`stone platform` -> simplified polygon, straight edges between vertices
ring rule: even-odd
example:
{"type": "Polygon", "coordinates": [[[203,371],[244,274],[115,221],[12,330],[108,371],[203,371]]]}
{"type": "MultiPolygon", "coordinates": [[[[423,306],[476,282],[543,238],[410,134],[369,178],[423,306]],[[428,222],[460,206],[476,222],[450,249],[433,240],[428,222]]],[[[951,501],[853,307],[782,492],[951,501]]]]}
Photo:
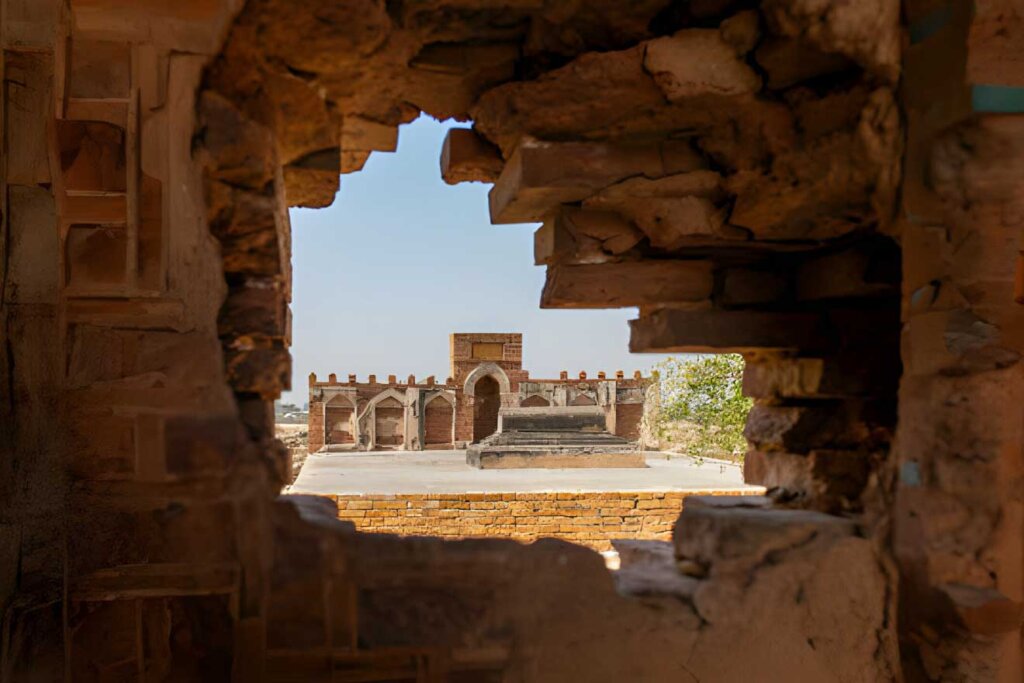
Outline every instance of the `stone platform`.
{"type": "Polygon", "coordinates": [[[311,453],[297,479],[287,492],[319,495],[380,494],[423,494],[581,492],[606,493],[622,491],[656,492],[679,491],[689,493],[725,490],[749,492],[762,491],[762,487],[747,486],[743,482],[742,469],[736,464],[707,460],[700,463],[688,457],[655,452],[645,452],[647,467],[627,469],[510,469],[480,470],[467,465],[464,450],[395,452],[311,453]]]}
{"type": "Polygon", "coordinates": [[[466,453],[466,461],[470,466],[482,469],[530,468],[646,468],[645,457],[637,442],[610,433],[606,412],[599,407],[508,408],[500,414],[498,433],[468,447],[466,453]]]}
{"type": "Polygon", "coordinates": [[[405,535],[428,535],[451,539],[474,537],[505,537],[527,542],[544,537],[556,537],[608,552],[614,539],[641,539],[669,541],[674,523],[691,495],[746,495],[763,493],[763,488],[744,485],[738,465],[709,461],[700,463],[685,457],[648,452],[646,469],[476,469],[466,464],[464,451],[339,453],[313,453],[289,492],[326,495],[336,503],[339,518],[353,523],[359,531],[405,535]]]}

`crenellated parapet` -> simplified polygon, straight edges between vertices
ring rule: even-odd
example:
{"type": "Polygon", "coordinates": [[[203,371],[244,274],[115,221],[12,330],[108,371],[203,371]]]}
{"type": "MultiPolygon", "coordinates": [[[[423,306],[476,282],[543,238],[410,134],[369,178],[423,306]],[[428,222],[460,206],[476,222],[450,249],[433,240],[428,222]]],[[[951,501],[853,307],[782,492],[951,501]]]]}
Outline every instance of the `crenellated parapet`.
{"type": "Polygon", "coordinates": [[[451,376],[440,384],[433,375],[419,381],[411,374],[403,381],[391,373],[383,383],[372,373],[363,381],[351,373],[344,382],[333,372],[322,382],[315,372],[309,375],[309,450],[374,450],[380,448],[419,450],[444,447],[455,448],[480,440],[498,431],[502,413],[519,408],[547,408],[554,410],[592,406],[599,408],[609,431],[619,437],[645,444],[652,441],[647,425],[653,424],[654,402],[650,391],[658,385],[655,377],[645,377],[637,370],[629,379],[621,369],[610,378],[604,370],[591,377],[583,370],[570,379],[568,371],[561,371],[559,379],[535,379],[522,366],[522,334],[513,333],[451,334],[451,376]]]}

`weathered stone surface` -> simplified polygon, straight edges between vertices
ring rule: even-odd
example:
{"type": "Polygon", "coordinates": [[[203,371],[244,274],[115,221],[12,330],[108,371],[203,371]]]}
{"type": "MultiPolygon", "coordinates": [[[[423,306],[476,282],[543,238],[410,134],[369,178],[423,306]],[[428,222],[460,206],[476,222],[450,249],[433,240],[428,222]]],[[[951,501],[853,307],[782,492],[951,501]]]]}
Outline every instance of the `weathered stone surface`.
{"type": "Polygon", "coordinates": [[[722,287],[715,303],[727,308],[771,303],[783,301],[789,294],[791,285],[788,276],[773,270],[742,268],[730,268],[725,270],[722,276],[722,287]]]}
{"type": "Polygon", "coordinates": [[[564,67],[541,75],[536,81],[510,84],[491,90],[480,99],[471,112],[475,125],[484,136],[499,146],[508,157],[524,132],[544,138],[556,139],[571,131],[583,131],[604,127],[617,120],[645,109],[655,108],[664,104],[664,94],[643,68],[644,50],[642,46],[615,52],[585,54],[564,67]],[[556,108],[552,106],[556,101],[563,105],[556,108]]]}
{"type": "Polygon", "coordinates": [[[287,349],[276,346],[265,346],[253,348],[233,348],[226,351],[225,367],[230,384],[236,392],[257,394],[266,399],[273,399],[290,387],[291,357],[287,349]]]}
{"type": "Polygon", "coordinates": [[[896,293],[900,280],[900,261],[898,248],[894,243],[883,239],[811,259],[799,266],[796,275],[796,297],[802,300],[866,297],[896,293]]]}
{"type": "Polygon", "coordinates": [[[350,174],[362,170],[370,156],[371,151],[365,151],[360,150],[356,151],[343,151],[340,155],[340,172],[343,174],[350,174]]]}
{"type": "Polygon", "coordinates": [[[858,396],[885,396],[893,387],[891,379],[886,379],[886,373],[892,370],[885,367],[885,360],[866,353],[859,353],[846,356],[831,356],[823,358],[796,358],[768,357],[749,360],[744,368],[743,389],[745,395],[756,398],[840,398],[858,396]]]}
{"type": "Polygon", "coordinates": [[[286,199],[290,207],[313,208],[322,208],[332,204],[339,189],[340,157],[336,154],[337,166],[334,170],[323,170],[292,165],[284,167],[283,172],[286,199]]]}
{"type": "Polygon", "coordinates": [[[874,465],[880,459],[878,454],[859,451],[814,450],[806,454],[752,450],[746,454],[744,462],[744,482],[765,486],[774,498],[788,504],[833,513],[860,511],[861,499],[874,465]]]}
{"type": "Polygon", "coordinates": [[[239,189],[222,182],[207,183],[207,201],[210,213],[210,230],[220,240],[226,272],[252,275],[273,276],[281,273],[281,240],[278,233],[279,209],[276,196],[269,193],[239,189]]]}
{"type": "Polygon", "coordinates": [[[749,414],[744,433],[755,449],[805,453],[815,449],[868,447],[889,435],[884,432],[886,425],[878,422],[876,417],[861,404],[850,401],[823,401],[801,406],[754,405],[749,414]]]}
{"type": "Polygon", "coordinates": [[[809,313],[783,313],[709,310],[705,311],[690,311],[662,309],[650,313],[630,322],[631,329],[630,350],[634,352],[741,352],[757,349],[812,349],[828,347],[830,337],[823,320],[818,315],[809,313]]]}
{"type": "Polygon", "coordinates": [[[250,119],[226,98],[208,90],[203,93],[199,106],[202,143],[213,161],[209,172],[217,179],[235,186],[262,191],[274,176],[276,165],[274,139],[269,129],[250,119]]]}
{"type": "MultiPolygon", "coordinates": [[[[274,103],[272,122],[279,160],[284,165],[292,164],[309,155],[325,149],[337,148],[339,144],[339,121],[329,110],[324,94],[316,85],[289,72],[275,71],[267,76],[265,86],[268,98],[274,103]]],[[[336,161],[333,170],[337,172],[338,166],[336,161]]]]}
{"type": "Polygon", "coordinates": [[[821,541],[826,544],[854,536],[856,527],[852,521],[811,511],[763,509],[727,505],[732,501],[724,501],[725,506],[697,506],[684,510],[673,534],[676,559],[694,561],[707,568],[707,575],[711,577],[745,574],[771,556],[798,549],[809,542],[821,541]]]}
{"type": "Polygon", "coordinates": [[[687,602],[691,600],[695,590],[699,585],[698,579],[680,573],[674,558],[672,544],[664,541],[620,541],[613,541],[613,545],[619,553],[621,564],[620,568],[614,575],[617,591],[624,596],[635,598],[671,596],[687,602]]]}
{"type": "MultiPolygon", "coordinates": [[[[921,33],[919,6],[907,4],[909,70],[899,107],[865,109],[865,90],[893,82],[900,33],[896,3],[774,0],[722,21],[738,5],[728,0],[425,2],[83,0],[68,7],[44,0],[9,0],[4,5],[5,226],[17,220],[18,185],[59,193],[63,177],[50,177],[49,164],[65,160],[72,192],[117,192],[102,203],[55,197],[61,219],[77,222],[57,245],[33,241],[28,246],[69,250],[51,257],[73,286],[51,298],[46,265],[25,274],[25,242],[11,231],[4,242],[4,294],[32,293],[34,301],[5,302],[0,380],[0,425],[13,425],[17,446],[0,456],[0,518],[19,529],[0,559],[0,603],[11,593],[4,674],[37,679],[330,677],[531,680],[893,680],[900,676],[892,629],[904,628],[907,677],[1020,680],[1020,116],[977,116],[958,124],[992,90],[967,85],[1011,85],[1017,16],[997,2],[953,3],[932,36],[921,33]],[[787,518],[776,546],[760,537],[751,558],[716,563],[717,547],[746,552],[741,531],[766,525],[748,519],[713,527],[692,541],[714,551],[688,561],[686,578],[663,566],[645,579],[642,599],[621,599],[597,556],[568,544],[440,543],[343,532],[306,507],[290,515],[272,504],[282,480],[273,447],[261,441],[268,422],[267,403],[284,386],[283,339],[266,348],[263,332],[279,332],[270,309],[224,311],[250,338],[231,337],[226,372],[215,318],[227,287],[251,272],[291,285],[287,201],[318,205],[327,201],[338,171],[360,168],[369,150],[339,150],[335,118],[361,117],[391,127],[410,121],[423,110],[466,120],[471,107],[486,137],[508,156],[525,133],[548,141],[603,141],[620,147],[683,138],[723,180],[720,195],[646,196],[651,208],[623,208],[623,219],[574,224],[572,258],[635,259],[659,248],[687,250],[672,257],[728,258],[729,267],[783,270],[800,261],[775,240],[828,241],[851,233],[900,232],[906,288],[898,505],[889,504],[897,473],[887,466],[869,472],[874,506],[856,532],[789,537],[787,518]],[[739,226],[727,251],[716,233],[702,243],[662,235],[652,227],[670,216],[667,202],[697,196],[717,207],[736,207],[721,230],[739,226]],[[727,72],[665,55],[673,34],[712,36],[727,72]],[[772,95],[691,93],[709,83],[734,89],[762,59],[772,95]],[[126,291],[135,270],[126,258],[135,235],[87,227],[139,215],[139,292],[126,291]],[[158,471],[163,418],[182,420],[173,476],[158,471]],[[200,166],[209,162],[211,225],[223,251],[207,237],[200,166]],[[895,162],[901,151],[894,113],[903,112],[910,132],[904,173],[895,162]],[[901,578],[887,576],[888,529],[893,530],[901,578]],[[642,62],[661,59],[659,82],[681,99],[670,103],[642,62]],[[196,107],[196,92],[218,91],[229,105],[196,107]],[[815,49],[813,59],[770,47],[789,41],[815,49]],[[894,188],[904,192],[901,216],[912,220],[891,224],[894,188]],[[56,119],[100,122],[114,128],[67,126],[56,119]],[[229,565],[234,573],[205,572],[207,559],[229,565]],[[78,283],[104,287],[77,301],[78,283]],[[196,128],[196,111],[219,124],[196,128]],[[110,47],[84,42],[101,34],[110,47]],[[237,445],[225,439],[247,427],[237,445]]],[[[809,265],[800,312],[762,300],[778,330],[732,321],[728,328],[695,322],[689,341],[763,355],[765,347],[721,343],[742,339],[789,352],[801,319],[821,315],[835,328],[822,336],[826,367],[772,378],[765,389],[773,409],[806,408],[825,392],[844,398],[879,374],[881,399],[892,399],[900,325],[889,300],[851,286],[863,274],[809,265]],[[882,370],[828,379],[837,354],[880,356],[882,370]],[[861,315],[839,315],[835,298],[857,297],[861,315]]],[[[846,466],[856,462],[819,426],[829,447],[792,455],[825,470],[779,467],[779,486],[854,481],[846,466]]],[[[792,441],[801,421],[768,432],[768,445],[792,441]]],[[[867,439],[887,444],[889,424],[877,419],[867,439]]],[[[555,523],[527,524],[531,540],[555,523]]],[[[441,527],[425,515],[417,534],[441,527]]]]}
{"type": "Polygon", "coordinates": [[[589,265],[553,265],[548,267],[546,283],[541,298],[541,308],[615,308],[659,304],[708,302],[713,288],[712,265],[709,261],[644,260],[640,261],[589,265]]]}
{"type": "Polygon", "coordinates": [[[5,59],[4,81],[8,90],[4,104],[7,120],[4,137],[6,145],[8,183],[32,185],[50,182],[52,177],[47,143],[46,118],[43,114],[50,111],[52,95],[52,80],[53,68],[52,57],[44,53],[11,51],[5,59]]]}
{"type": "Polygon", "coordinates": [[[446,135],[441,152],[441,175],[447,184],[456,184],[462,182],[496,182],[504,166],[499,150],[483,139],[471,129],[461,128],[452,128],[446,135]]]}
{"type": "Polygon", "coordinates": [[[52,194],[41,188],[15,186],[10,188],[6,203],[8,215],[8,241],[5,249],[7,277],[12,284],[4,289],[4,303],[37,304],[56,302],[60,277],[58,263],[49,257],[58,250],[59,238],[55,201],[52,194]]]}
{"type": "Polygon", "coordinates": [[[686,98],[709,94],[730,96],[754,93],[760,88],[760,78],[742,58],[743,53],[727,42],[718,29],[685,29],[670,37],[656,39],[647,43],[643,66],[651,75],[670,101],[678,101],[686,98]]]}
{"type": "Polygon", "coordinates": [[[541,221],[559,205],[586,199],[601,189],[630,176],[660,177],[667,174],[703,165],[700,157],[687,146],[669,145],[612,145],[600,143],[555,143],[523,138],[509,159],[489,196],[492,224],[541,221]]]}
{"type": "Polygon", "coordinates": [[[586,208],[613,210],[634,223],[649,239],[652,247],[671,250],[684,245],[688,238],[721,236],[726,210],[716,206],[714,201],[722,198],[720,176],[713,171],[693,170],[656,179],[634,178],[609,186],[583,202],[586,208]]]}
{"type": "Polygon", "coordinates": [[[850,58],[882,79],[895,83],[900,71],[899,3],[892,0],[875,0],[841,5],[815,0],[769,0],[761,5],[769,29],[775,34],[793,38],[801,38],[821,51],[839,53],[850,58]]]}
{"type": "Polygon", "coordinates": [[[1024,87],[1024,56],[1019,48],[1024,31],[1024,11],[1012,0],[984,0],[975,4],[968,38],[967,77],[970,82],[1024,87]]]}
{"type": "Polygon", "coordinates": [[[562,207],[549,217],[535,233],[535,263],[539,265],[604,263],[614,261],[640,243],[644,236],[634,225],[615,212],[587,210],[571,207],[562,207]]]}
{"type": "MultiPolygon", "coordinates": [[[[707,577],[699,582],[692,599],[695,610],[712,630],[730,630],[735,634],[751,633],[750,615],[737,615],[734,601],[760,599],[777,614],[790,612],[788,606],[811,600],[830,607],[825,612],[812,611],[800,626],[806,637],[791,662],[799,661],[809,679],[842,679],[847,675],[889,678],[894,677],[894,640],[885,616],[892,611],[886,597],[887,578],[869,541],[857,537],[855,525],[849,520],[808,511],[686,506],[673,535],[678,560],[704,568],[707,577]],[[857,621],[879,637],[860,641],[828,615],[835,609],[860,615],[857,621]],[[856,655],[848,649],[851,642],[861,642],[856,655]]],[[[688,667],[692,672],[717,662],[714,676],[758,677],[756,671],[740,663],[752,653],[745,647],[745,657],[715,656],[706,648],[710,643],[702,638],[688,667]]],[[[772,661],[771,646],[758,645],[758,662],[772,661]]]]}
{"type": "Polygon", "coordinates": [[[382,43],[386,36],[391,23],[383,5],[367,0],[339,4],[313,0],[304,0],[301,6],[284,6],[271,0],[261,0],[248,9],[242,28],[256,31],[261,38],[268,57],[282,60],[296,70],[315,73],[337,70],[340,62],[364,58],[382,43]]]}
{"type": "Polygon", "coordinates": [[[727,188],[738,196],[728,221],[752,232],[758,239],[799,239],[818,240],[835,238],[867,225],[887,222],[891,216],[899,148],[899,118],[891,90],[880,89],[874,92],[861,113],[856,131],[828,136],[782,154],[775,159],[767,176],[743,171],[729,178],[727,188]]]}
{"type": "Polygon", "coordinates": [[[938,588],[948,600],[962,626],[971,633],[986,636],[992,636],[1013,632],[1019,628],[1024,611],[1020,602],[1011,600],[1005,595],[992,588],[971,586],[960,584],[944,584],[938,588]]]}
{"type": "Polygon", "coordinates": [[[827,74],[842,71],[850,67],[850,60],[840,54],[823,52],[799,40],[770,38],[759,45],[755,53],[755,60],[768,76],[766,87],[773,90],[787,88],[800,82],[827,74]]]}
{"type": "Polygon", "coordinates": [[[280,282],[269,278],[247,278],[246,280],[229,288],[228,295],[218,317],[218,331],[221,336],[235,338],[240,336],[261,335],[268,337],[284,337],[286,333],[287,315],[287,305],[280,282]]]}
{"type": "Polygon", "coordinates": [[[348,116],[342,121],[340,140],[341,149],[343,154],[363,153],[376,151],[383,152],[393,152],[397,149],[398,141],[398,131],[397,127],[356,116],[348,116]]]}

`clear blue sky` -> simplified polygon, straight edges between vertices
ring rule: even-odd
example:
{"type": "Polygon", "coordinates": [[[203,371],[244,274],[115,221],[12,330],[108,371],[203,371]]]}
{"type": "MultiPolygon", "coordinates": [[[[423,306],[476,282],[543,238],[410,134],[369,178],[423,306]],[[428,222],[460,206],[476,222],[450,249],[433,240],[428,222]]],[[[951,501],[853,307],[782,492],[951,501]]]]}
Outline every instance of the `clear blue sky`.
{"type": "Polygon", "coordinates": [[[647,371],[664,356],[628,353],[628,320],[636,315],[635,309],[591,311],[541,310],[539,304],[545,269],[533,265],[533,225],[493,226],[488,221],[487,194],[491,185],[470,182],[449,187],[440,177],[439,160],[443,138],[448,127],[467,125],[422,118],[401,128],[397,154],[374,153],[362,172],[341,177],[341,188],[333,206],[322,210],[292,210],[294,283],[293,296],[293,390],[281,398],[301,406],[307,401],[307,375],[312,371],[324,379],[333,371],[341,378],[355,372],[363,382],[368,374],[446,378],[448,371],[448,333],[453,332],[522,332],[524,336],[524,366],[534,377],[553,378],[563,369],[574,375],[584,369],[593,378],[599,370],[647,371]]]}

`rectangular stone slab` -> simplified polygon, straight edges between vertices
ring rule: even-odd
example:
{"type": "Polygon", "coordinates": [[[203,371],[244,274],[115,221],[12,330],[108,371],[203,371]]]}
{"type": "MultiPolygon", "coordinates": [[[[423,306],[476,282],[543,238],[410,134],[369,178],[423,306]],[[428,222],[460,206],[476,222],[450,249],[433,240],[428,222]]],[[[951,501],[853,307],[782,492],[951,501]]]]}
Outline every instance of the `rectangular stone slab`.
{"type": "Polygon", "coordinates": [[[489,195],[491,222],[497,225],[541,221],[561,204],[582,201],[601,189],[626,178],[637,176],[656,178],[669,174],[702,167],[704,162],[696,153],[689,151],[682,160],[679,154],[666,158],[660,145],[615,145],[604,143],[565,142],[561,143],[546,142],[528,138],[521,141],[506,164],[489,195]]]}
{"type": "Polygon", "coordinates": [[[524,408],[502,411],[500,418],[500,428],[501,432],[518,431],[565,432],[579,431],[600,432],[606,431],[606,417],[602,408],[566,408],[553,407],[549,408],[524,408]]]}
{"type": "Polygon", "coordinates": [[[631,331],[630,352],[691,352],[740,353],[766,349],[779,350],[812,350],[826,348],[833,342],[822,316],[814,313],[788,312],[726,311],[719,310],[691,311],[672,309],[659,309],[630,322],[631,331]]]}
{"type": "Polygon", "coordinates": [[[541,308],[612,308],[664,304],[692,303],[710,300],[713,287],[713,263],[705,260],[645,260],[639,261],[586,265],[557,265],[548,267],[546,283],[541,300],[541,308]]]}

